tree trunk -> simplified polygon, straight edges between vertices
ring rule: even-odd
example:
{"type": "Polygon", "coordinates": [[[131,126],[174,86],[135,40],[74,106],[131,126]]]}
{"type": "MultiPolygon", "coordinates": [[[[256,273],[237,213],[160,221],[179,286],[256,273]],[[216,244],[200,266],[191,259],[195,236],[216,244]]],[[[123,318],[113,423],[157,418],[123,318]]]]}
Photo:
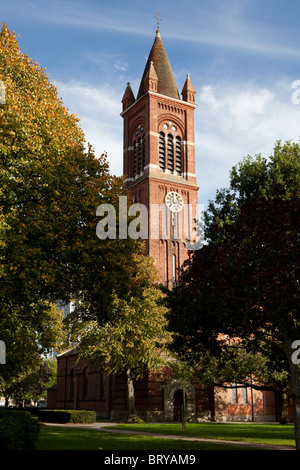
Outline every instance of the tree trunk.
{"type": "Polygon", "coordinates": [[[278,417],[280,424],[287,424],[289,420],[288,417],[288,396],[287,389],[285,388],[282,390],[277,391],[276,395],[278,399],[278,417]]]}
{"type": "Polygon", "coordinates": [[[293,401],[293,415],[294,421],[295,439],[296,449],[300,451],[300,385],[299,368],[298,364],[293,364],[290,360],[290,379],[291,377],[290,386],[290,395],[293,401]]]}
{"type": "Polygon", "coordinates": [[[295,437],[296,449],[300,451],[300,392],[299,391],[296,397],[292,393],[293,403],[294,421],[295,433],[295,437]]]}
{"type": "Polygon", "coordinates": [[[126,373],[126,381],[127,403],[127,409],[128,411],[127,422],[133,423],[136,422],[138,417],[136,412],[135,399],[135,392],[134,387],[133,380],[130,368],[127,368],[126,373]]]}
{"type": "Polygon", "coordinates": [[[186,391],[186,387],[187,386],[183,385],[183,392],[182,409],[182,428],[185,429],[187,428],[187,402],[186,391]]]}

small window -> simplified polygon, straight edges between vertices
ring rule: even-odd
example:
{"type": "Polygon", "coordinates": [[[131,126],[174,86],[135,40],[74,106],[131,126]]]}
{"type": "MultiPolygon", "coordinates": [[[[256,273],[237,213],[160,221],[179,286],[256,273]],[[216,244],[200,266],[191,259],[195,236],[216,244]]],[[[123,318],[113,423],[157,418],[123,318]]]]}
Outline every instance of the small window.
{"type": "Polygon", "coordinates": [[[181,175],[182,169],[182,165],[181,148],[181,141],[180,137],[177,136],[176,139],[176,170],[179,175],[181,175]]]}
{"type": "MultiPolygon", "coordinates": [[[[141,142],[142,148],[142,169],[144,169],[145,165],[145,134],[144,134],[141,142]]],[[[141,129],[142,131],[142,128],[141,129]]]]}
{"type": "Polygon", "coordinates": [[[168,136],[167,144],[168,164],[168,170],[173,171],[174,169],[174,160],[173,141],[173,137],[170,133],[168,136]]]}
{"type": "Polygon", "coordinates": [[[233,404],[237,404],[238,400],[237,393],[237,387],[235,383],[234,383],[232,384],[231,385],[232,389],[231,390],[231,403],[233,404]]]}
{"type": "Polygon", "coordinates": [[[165,170],[165,134],[162,132],[160,132],[159,137],[159,166],[161,170],[165,170]]]}
{"type": "Polygon", "coordinates": [[[134,142],[133,145],[133,176],[135,176],[137,172],[137,153],[136,142],[134,142]]]}
{"type": "Polygon", "coordinates": [[[241,395],[242,403],[244,404],[248,403],[247,396],[247,387],[242,387],[241,390],[241,395]]]}
{"type": "Polygon", "coordinates": [[[173,255],[173,283],[177,282],[176,281],[176,255],[173,255]]]}
{"type": "Polygon", "coordinates": [[[138,141],[138,173],[140,173],[142,169],[142,147],[141,138],[139,138],[138,141]]]}

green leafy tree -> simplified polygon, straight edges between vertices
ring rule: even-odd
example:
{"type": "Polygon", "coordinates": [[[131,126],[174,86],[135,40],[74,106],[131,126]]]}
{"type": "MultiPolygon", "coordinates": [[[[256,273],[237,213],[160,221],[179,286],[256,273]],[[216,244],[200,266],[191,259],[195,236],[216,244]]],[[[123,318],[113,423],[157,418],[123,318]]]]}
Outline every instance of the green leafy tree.
{"type": "Polygon", "coordinates": [[[41,368],[42,354],[51,352],[53,348],[58,348],[64,339],[64,328],[62,314],[55,305],[49,305],[41,302],[39,306],[35,305],[30,305],[27,311],[27,320],[25,317],[23,308],[20,313],[12,301],[10,310],[8,315],[0,317],[0,331],[1,337],[6,346],[6,364],[1,365],[0,372],[0,387],[2,395],[6,398],[6,404],[8,404],[8,397],[16,396],[20,387],[20,383],[25,380],[31,375],[41,368]],[[33,326],[33,318],[39,323],[33,326]]]}
{"type": "Polygon", "coordinates": [[[163,304],[163,295],[156,282],[156,271],[152,259],[139,254],[135,259],[135,268],[131,274],[131,288],[126,298],[121,298],[115,293],[112,299],[110,307],[110,317],[105,324],[94,319],[90,319],[87,314],[89,310],[86,305],[82,305],[67,319],[71,330],[72,336],[78,343],[77,349],[79,354],[78,358],[87,357],[93,362],[101,366],[103,370],[110,374],[125,374],[126,382],[128,413],[128,421],[133,422],[137,420],[137,415],[135,403],[135,396],[134,381],[142,377],[147,369],[158,372],[167,365],[169,356],[167,349],[170,339],[170,335],[167,331],[166,308],[163,304]]]}
{"type": "Polygon", "coordinates": [[[205,233],[207,241],[212,241],[217,242],[218,240],[214,227],[223,225],[234,221],[239,213],[240,207],[254,195],[259,194],[268,198],[272,196],[272,188],[275,183],[280,184],[284,190],[282,197],[287,197],[300,187],[300,145],[290,141],[283,143],[279,140],[275,145],[273,154],[268,158],[264,157],[260,154],[253,157],[249,155],[230,170],[230,183],[228,188],[224,188],[217,190],[215,200],[209,201],[208,208],[205,214],[205,233]]]}
{"type": "Polygon", "coordinates": [[[203,351],[197,355],[197,361],[195,366],[195,359],[190,355],[192,361],[194,365],[194,374],[202,385],[212,386],[224,388],[248,387],[252,389],[263,391],[270,391],[274,393],[276,398],[276,420],[285,425],[289,421],[288,410],[288,395],[287,397],[289,383],[288,362],[284,354],[275,347],[269,344],[251,338],[251,340],[229,340],[225,337],[222,341],[219,337],[219,349],[212,354],[208,349],[203,351]]]}
{"type": "Polygon", "coordinates": [[[35,366],[28,370],[11,384],[9,396],[14,398],[15,403],[20,406],[30,404],[31,401],[35,402],[46,398],[47,389],[56,382],[56,360],[52,358],[47,359],[40,357],[35,366]]]}

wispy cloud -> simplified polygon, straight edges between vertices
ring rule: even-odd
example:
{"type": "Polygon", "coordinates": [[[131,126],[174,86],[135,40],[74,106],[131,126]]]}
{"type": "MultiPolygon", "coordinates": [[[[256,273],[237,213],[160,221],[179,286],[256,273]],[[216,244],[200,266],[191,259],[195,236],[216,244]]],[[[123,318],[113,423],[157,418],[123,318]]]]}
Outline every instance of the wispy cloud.
{"type": "MultiPolygon", "coordinates": [[[[232,0],[228,3],[222,0],[200,1],[197,7],[193,9],[193,16],[180,17],[172,11],[172,16],[166,27],[165,36],[171,39],[209,46],[225,49],[229,49],[279,58],[292,59],[300,59],[300,54],[297,39],[288,25],[280,24],[280,31],[272,16],[271,2],[262,3],[255,0],[232,0]],[[263,15],[265,8],[269,15],[263,15]]],[[[298,29],[294,32],[298,34],[298,29]]]]}
{"type": "MultiPolygon", "coordinates": [[[[241,34],[230,35],[225,31],[220,31],[216,34],[212,31],[192,29],[187,27],[182,35],[172,31],[168,31],[165,36],[171,39],[184,41],[196,44],[201,44],[209,46],[244,51],[261,55],[270,56],[277,58],[290,59],[300,59],[300,49],[297,47],[285,46],[275,42],[269,42],[264,39],[246,35],[244,30],[239,33],[241,34]]],[[[181,27],[181,34],[183,31],[181,27]]]]}
{"type": "Polygon", "coordinates": [[[115,54],[104,51],[100,51],[96,52],[88,52],[83,55],[84,59],[94,63],[101,69],[104,70],[110,69],[112,67],[119,71],[124,72],[128,70],[128,66],[127,57],[125,54],[119,53],[115,54]]]}
{"type": "MultiPolygon", "coordinates": [[[[300,51],[297,43],[292,38],[289,29],[285,28],[285,35],[279,35],[277,26],[273,24],[271,14],[269,19],[260,20],[260,16],[255,10],[263,8],[258,1],[243,0],[243,2],[233,0],[229,3],[219,0],[214,0],[197,2],[193,1],[185,6],[190,14],[184,15],[177,14],[184,7],[182,0],[173,0],[171,9],[169,4],[162,4],[163,20],[162,28],[164,37],[197,45],[201,44],[214,47],[236,50],[276,57],[300,59],[300,51]],[[285,36],[290,37],[287,41],[285,36]]],[[[75,30],[85,30],[89,32],[107,31],[138,36],[153,36],[154,24],[154,9],[151,2],[141,8],[139,1],[124,2],[119,0],[115,0],[113,8],[109,2],[87,0],[83,2],[76,0],[50,0],[46,3],[35,0],[11,0],[16,15],[20,15],[26,10],[27,16],[30,9],[30,18],[44,23],[63,26],[75,30]]]]}
{"type": "MultiPolygon", "coordinates": [[[[149,35],[154,32],[146,29],[143,21],[136,21],[137,18],[142,19],[142,11],[139,16],[138,9],[131,8],[132,12],[129,15],[130,5],[124,2],[115,0],[113,7],[110,2],[98,2],[87,0],[83,2],[74,0],[51,0],[46,3],[41,3],[34,0],[30,0],[35,6],[32,12],[33,16],[40,21],[63,26],[74,29],[92,31],[108,31],[134,34],[141,35],[149,35]]],[[[14,0],[16,3],[20,0],[14,0]]]]}

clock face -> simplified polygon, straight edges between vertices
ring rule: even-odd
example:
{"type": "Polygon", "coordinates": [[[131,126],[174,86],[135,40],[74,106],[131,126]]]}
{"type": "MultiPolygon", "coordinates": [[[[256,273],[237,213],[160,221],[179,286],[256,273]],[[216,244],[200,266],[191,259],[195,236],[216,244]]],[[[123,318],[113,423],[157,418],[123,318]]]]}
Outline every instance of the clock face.
{"type": "Polygon", "coordinates": [[[166,196],[165,201],[167,207],[173,212],[180,212],[183,208],[184,203],[183,200],[182,196],[178,193],[174,191],[170,191],[166,196]]]}

